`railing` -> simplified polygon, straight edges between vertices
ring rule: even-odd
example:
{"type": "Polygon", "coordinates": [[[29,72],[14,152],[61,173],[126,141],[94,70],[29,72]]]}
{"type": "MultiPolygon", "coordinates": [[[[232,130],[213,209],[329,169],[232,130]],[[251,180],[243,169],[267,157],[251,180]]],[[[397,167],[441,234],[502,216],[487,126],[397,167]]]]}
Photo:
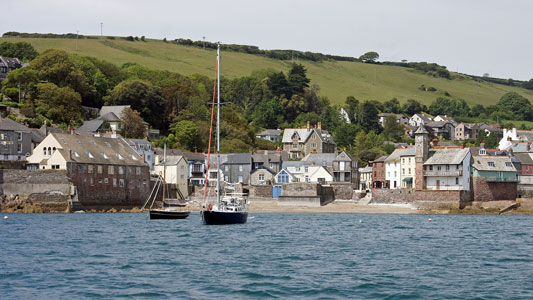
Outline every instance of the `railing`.
{"type": "Polygon", "coordinates": [[[425,171],[424,175],[427,176],[462,176],[463,173],[462,170],[447,171],[443,170],[439,171],[437,170],[433,170],[431,171],[425,171]]]}
{"type": "Polygon", "coordinates": [[[514,176],[516,177],[486,177],[486,181],[489,182],[519,182],[519,181],[518,177],[514,176]]]}

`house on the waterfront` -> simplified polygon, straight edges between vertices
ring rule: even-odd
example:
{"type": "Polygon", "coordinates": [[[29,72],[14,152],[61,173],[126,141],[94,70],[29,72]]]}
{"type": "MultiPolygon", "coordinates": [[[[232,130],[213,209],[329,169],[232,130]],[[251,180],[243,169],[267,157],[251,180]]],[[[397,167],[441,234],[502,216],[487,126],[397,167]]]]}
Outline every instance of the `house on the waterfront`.
{"type": "Polygon", "coordinates": [[[401,188],[407,189],[411,189],[415,187],[416,176],[415,171],[416,165],[415,161],[416,147],[411,147],[404,151],[400,155],[401,179],[401,188]]]}
{"type": "Polygon", "coordinates": [[[389,189],[397,189],[401,188],[401,170],[400,155],[407,150],[404,148],[396,148],[385,160],[385,180],[387,181],[387,185],[389,189]]]}
{"type": "Polygon", "coordinates": [[[66,170],[68,176],[77,189],[79,200],[85,206],[124,205],[122,206],[142,205],[150,193],[150,176],[149,167],[129,144],[123,138],[107,138],[66,134],[50,133],[34,150],[33,154],[28,159],[28,169],[53,169],[66,170]]]}
{"type": "MultiPolygon", "coordinates": [[[[224,167],[223,165],[227,162],[228,158],[228,154],[220,154],[220,164],[218,158],[218,157],[215,153],[208,156],[206,153],[205,157],[206,165],[208,166],[207,173],[208,186],[213,187],[217,185],[218,177],[219,172],[220,174],[220,180],[221,184],[224,183],[226,177],[224,171],[224,167]],[[218,169],[220,165],[220,170],[218,169]]],[[[229,180],[229,176],[227,179],[229,180]]],[[[229,172],[229,166],[228,169],[229,172]]]]}
{"type": "Polygon", "coordinates": [[[8,118],[0,118],[0,160],[23,161],[32,154],[33,148],[33,142],[36,137],[34,137],[31,130],[25,126],[18,123],[8,118]]]}
{"type": "Polygon", "coordinates": [[[433,121],[433,118],[423,113],[417,113],[419,114],[414,114],[409,120],[409,125],[412,126],[417,127],[421,126],[426,125],[430,122],[433,121]]]}
{"type": "Polygon", "coordinates": [[[185,153],[183,154],[186,159],[188,163],[188,177],[191,185],[196,186],[203,187],[205,184],[205,178],[206,166],[205,155],[202,153],[185,153]]]}
{"type": "Polygon", "coordinates": [[[250,174],[250,185],[271,185],[273,182],[274,177],[276,174],[273,170],[263,165],[252,170],[250,174]]]}
{"type": "Polygon", "coordinates": [[[311,128],[309,122],[307,122],[307,128],[297,129],[285,129],[282,137],[283,150],[290,153],[290,158],[300,158],[311,153],[334,153],[336,149],[336,145],[329,133],[321,128],[321,124],[319,121],[316,128],[311,128]]]}
{"type": "MultiPolygon", "coordinates": [[[[179,198],[188,196],[188,163],[183,155],[167,155],[166,158],[158,156],[156,158],[154,166],[154,174],[161,176],[168,185],[171,185],[176,188],[179,192],[177,193],[179,198]]],[[[175,196],[171,196],[172,199],[175,196]]]]}
{"type": "Polygon", "coordinates": [[[267,129],[263,131],[257,134],[256,133],[256,138],[260,138],[263,139],[276,143],[280,141],[281,137],[281,130],[279,129],[267,129]]]}
{"type": "Polygon", "coordinates": [[[280,171],[282,162],[288,160],[289,156],[288,152],[284,151],[260,150],[262,151],[257,151],[252,153],[252,168],[254,169],[263,166],[267,167],[277,173],[280,171]]]}
{"type": "Polygon", "coordinates": [[[363,190],[362,191],[371,189],[372,187],[372,168],[371,164],[370,164],[363,168],[359,168],[360,179],[359,190],[363,190]]]}
{"type": "Polygon", "coordinates": [[[472,170],[473,196],[473,201],[511,200],[515,200],[517,197],[517,184],[519,180],[517,172],[511,160],[508,156],[494,156],[482,155],[473,157],[472,170]]]}
{"type": "Polygon", "coordinates": [[[370,162],[372,165],[372,172],[373,170],[372,178],[372,182],[373,186],[372,187],[377,189],[388,188],[385,172],[385,161],[387,157],[388,156],[382,156],[375,160],[370,162]]]}
{"type": "MultiPolygon", "coordinates": [[[[524,197],[529,198],[533,197],[533,157],[532,153],[515,153],[513,157],[521,163],[517,169],[518,178],[519,180],[517,189],[518,197],[524,197]]],[[[513,164],[516,169],[517,165],[513,164]]]]}
{"type": "Polygon", "coordinates": [[[286,169],[281,169],[274,177],[274,182],[277,184],[284,184],[289,183],[298,182],[296,178],[286,169]]]}
{"type": "Polygon", "coordinates": [[[251,153],[234,153],[227,155],[227,160],[222,163],[222,169],[224,173],[224,181],[228,183],[249,183],[249,179],[250,173],[252,169],[252,162],[251,153]]]}

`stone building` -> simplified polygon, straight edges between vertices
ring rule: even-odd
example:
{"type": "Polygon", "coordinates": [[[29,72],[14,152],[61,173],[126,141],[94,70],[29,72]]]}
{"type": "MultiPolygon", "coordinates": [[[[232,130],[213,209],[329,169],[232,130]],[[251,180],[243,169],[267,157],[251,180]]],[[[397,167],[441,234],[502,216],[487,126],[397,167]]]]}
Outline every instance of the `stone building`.
{"type": "Polygon", "coordinates": [[[318,122],[317,128],[311,128],[309,122],[307,122],[307,128],[297,129],[285,129],[282,140],[283,150],[290,153],[290,158],[300,158],[312,153],[334,153],[336,149],[336,145],[329,133],[321,128],[321,123],[318,122]]]}
{"type": "Polygon", "coordinates": [[[36,147],[34,152],[28,159],[28,168],[39,169],[53,169],[66,170],[68,176],[77,190],[79,200],[85,207],[98,206],[122,206],[129,207],[142,205],[150,193],[150,178],[149,167],[136,152],[123,138],[109,138],[51,133],[36,147]]]}
{"type": "Polygon", "coordinates": [[[279,129],[267,129],[263,131],[257,134],[256,133],[256,138],[260,138],[263,139],[276,143],[280,141],[281,137],[281,130],[279,129]]]}
{"type": "Polygon", "coordinates": [[[476,156],[473,158],[472,171],[473,193],[473,201],[511,200],[514,201],[517,197],[517,184],[519,180],[518,178],[517,171],[513,165],[511,159],[507,156],[489,156],[476,156]]]}
{"type": "Polygon", "coordinates": [[[273,170],[265,166],[260,166],[251,171],[250,176],[250,185],[271,185],[273,182],[274,177],[276,174],[273,170]]]}
{"type": "Polygon", "coordinates": [[[288,152],[284,151],[276,151],[263,150],[252,153],[251,159],[252,157],[252,168],[255,169],[261,166],[267,167],[276,173],[278,173],[281,169],[282,162],[288,160],[289,156],[288,152]]]}
{"type": "Polygon", "coordinates": [[[474,139],[476,139],[479,131],[480,130],[478,124],[461,123],[455,127],[455,140],[474,139]]]}
{"type": "Polygon", "coordinates": [[[203,153],[185,153],[183,154],[186,159],[188,163],[188,177],[191,185],[203,187],[205,183],[205,179],[206,165],[205,157],[203,153]]]}
{"type": "Polygon", "coordinates": [[[249,178],[251,170],[252,165],[251,153],[234,153],[232,154],[227,154],[227,160],[224,162],[222,164],[224,176],[224,181],[228,183],[249,183],[249,178]]]}

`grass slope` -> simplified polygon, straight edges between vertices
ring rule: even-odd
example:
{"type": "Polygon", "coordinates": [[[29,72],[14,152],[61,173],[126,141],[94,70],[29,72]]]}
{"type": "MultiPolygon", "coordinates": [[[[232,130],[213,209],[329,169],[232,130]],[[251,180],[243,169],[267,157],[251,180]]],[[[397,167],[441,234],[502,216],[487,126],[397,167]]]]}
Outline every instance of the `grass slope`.
{"type": "MultiPolygon", "coordinates": [[[[342,104],[346,97],[352,95],[361,100],[373,99],[383,101],[396,97],[402,102],[410,98],[428,104],[446,91],[455,97],[460,97],[471,103],[479,103],[485,105],[495,104],[507,91],[515,91],[533,101],[533,91],[520,88],[484,82],[479,82],[466,78],[450,80],[428,76],[414,70],[401,67],[376,65],[353,62],[336,62],[330,61],[320,62],[298,61],[305,66],[312,81],[320,86],[322,95],[328,96],[333,104],[342,104]],[[437,88],[438,92],[425,92],[418,89],[421,84],[437,88]]],[[[213,77],[215,64],[215,51],[166,43],[159,40],[152,40],[131,42],[123,40],[95,39],[80,39],[77,52],[75,39],[21,38],[0,38],[0,42],[6,41],[15,42],[23,41],[31,43],[40,52],[50,47],[85,56],[93,56],[120,65],[127,62],[135,62],[149,68],[172,71],[186,75],[197,73],[213,77]]],[[[222,52],[221,75],[230,78],[250,75],[252,71],[269,68],[286,71],[289,69],[291,62],[272,59],[260,56],[233,52],[222,52]]]]}

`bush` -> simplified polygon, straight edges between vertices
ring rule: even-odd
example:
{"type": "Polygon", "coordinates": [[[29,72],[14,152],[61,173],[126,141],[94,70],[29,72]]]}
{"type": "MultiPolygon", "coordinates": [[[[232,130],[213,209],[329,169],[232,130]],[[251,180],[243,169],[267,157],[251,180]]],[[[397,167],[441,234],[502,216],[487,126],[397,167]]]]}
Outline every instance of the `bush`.
{"type": "Polygon", "coordinates": [[[129,36],[125,38],[125,40],[130,41],[134,41],[134,40],[133,36],[129,36]]]}

